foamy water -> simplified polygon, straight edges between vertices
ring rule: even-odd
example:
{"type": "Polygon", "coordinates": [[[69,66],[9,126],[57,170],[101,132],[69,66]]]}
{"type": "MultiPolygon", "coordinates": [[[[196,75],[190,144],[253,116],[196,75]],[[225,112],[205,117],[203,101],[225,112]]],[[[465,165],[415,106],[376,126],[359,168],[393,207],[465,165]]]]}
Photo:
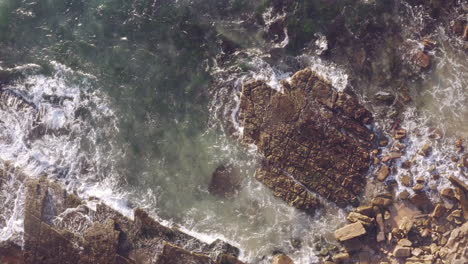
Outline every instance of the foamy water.
{"type": "MultiPolygon", "coordinates": [[[[143,207],[167,226],[174,225],[206,242],[221,238],[241,248],[241,259],[251,263],[269,264],[273,252],[285,252],[298,263],[318,263],[318,246],[324,242],[334,243],[333,231],[345,222],[346,209],[340,209],[329,203],[313,217],[291,207],[273,196],[270,190],[253,178],[257,160],[255,148],[242,147],[237,140],[242,134],[242,127],[237,119],[240,89],[243,82],[250,79],[264,80],[274,89],[281,91],[280,80],[289,79],[292,72],[301,68],[309,67],[331,81],[334,87],[341,91],[349,86],[349,74],[345,67],[331,63],[319,56],[305,55],[294,58],[297,65],[273,65],[271,58],[258,49],[246,50],[244,62],[250,69],[245,71],[213,66],[210,71],[221,87],[213,93],[210,104],[210,119],[205,133],[191,137],[181,131],[184,126],[183,121],[176,120],[174,127],[166,127],[167,133],[155,139],[150,136],[144,139],[150,144],[162,146],[158,151],[170,153],[156,160],[152,155],[143,153],[135,166],[139,169],[133,175],[131,170],[118,170],[132,146],[116,139],[121,131],[118,109],[100,88],[98,78],[86,73],[74,71],[59,63],[52,62],[53,74],[41,75],[38,66],[24,68],[25,78],[5,87],[11,94],[0,99],[0,159],[11,163],[25,172],[10,171],[9,180],[2,185],[0,203],[4,205],[0,220],[0,240],[12,239],[20,244],[22,239],[24,195],[23,180],[18,176],[35,177],[45,173],[51,178],[61,181],[69,191],[75,191],[84,197],[96,196],[131,218],[133,207],[143,207]],[[207,188],[213,171],[219,164],[232,163],[241,168],[243,180],[242,187],[237,197],[231,200],[221,200],[209,194],[207,188]],[[220,124],[227,121],[233,127],[231,132],[220,124]],[[128,183],[132,179],[138,183],[128,183]]],[[[414,159],[416,164],[409,172],[401,169],[389,178],[398,180],[402,174],[411,173],[414,179],[420,176],[426,177],[429,186],[434,184],[439,189],[448,185],[447,177],[452,174],[466,180],[466,169],[460,169],[450,158],[456,154],[453,142],[458,136],[468,136],[468,104],[466,96],[468,74],[466,53],[440,28],[435,37],[438,44],[437,51],[432,53],[435,64],[431,71],[421,73],[424,80],[421,88],[411,87],[414,103],[404,109],[402,127],[410,132],[404,142],[407,146],[405,154],[397,163],[398,167],[403,160],[414,159]],[[426,157],[416,154],[426,142],[431,142],[433,149],[430,156],[426,157]],[[444,137],[438,140],[430,138],[433,128],[439,129],[444,137]],[[440,179],[433,180],[434,173],[440,174],[440,179]],[[428,172],[434,164],[437,170],[428,172]]],[[[141,136],[162,124],[149,112],[145,126],[133,128],[141,136]]],[[[417,18],[408,31],[417,31],[424,24],[421,10],[409,8],[411,15],[417,18]]],[[[369,98],[375,87],[362,87],[370,93],[357,94],[362,98],[369,98]]],[[[323,49],[328,48],[322,35],[316,45],[323,49]]],[[[377,120],[376,128],[383,128],[388,125],[386,120],[377,120]]],[[[266,17],[270,22],[282,16],[271,16],[271,10],[267,10],[266,17]]],[[[285,38],[276,48],[287,46],[288,35],[285,31],[285,38]]],[[[381,150],[386,154],[393,142],[381,150]]],[[[409,189],[400,185],[399,190],[409,189]]],[[[367,177],[373,177],[372,170],[367,177]]]]}

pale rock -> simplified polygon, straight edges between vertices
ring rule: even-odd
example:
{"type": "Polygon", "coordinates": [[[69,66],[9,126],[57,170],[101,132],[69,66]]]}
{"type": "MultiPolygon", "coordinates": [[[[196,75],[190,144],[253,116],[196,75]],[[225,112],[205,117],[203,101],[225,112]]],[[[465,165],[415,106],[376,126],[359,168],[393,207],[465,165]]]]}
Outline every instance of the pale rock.
{"type": "Polygon", "coordinates": [[[367,226],[372,224],[373,220],[373,219],[365,215],[357,213],[358,212],[350,212],[347,218],[347,220],[354,223],[357,222],[361,222],[362,224],[367,226]]]}
{"type": "Polygon", "coordinates": [[[274,256],[272,263],[273,264],[294,264],[293,260],[288,256],[283,254],[279,254],[279,255],[274,256]]]}
{"type": "Polygon", "coordinates": [[[410,247],[412,246],[412,242],[410,240],[403,238],[404,239],[400,239],[398,242],[398,245],[406,247],[410,247]]]}
{"type": "Polygon", "coordinates": [[[366,234],[366,231],[362,223],[358,222],[355,223],[347,225],[337,230],[336,230],[334,234],[336,239],[340,241],[344,241],[352,239],[366,234]]]}
{"type": "Polygon", "coordinates": [[[347,253],[346,252],[342,252],[337,254],[332,257],[332,260],[337,263],[341,263],[346,261],[350,259],[350,255],[347,253]]]}

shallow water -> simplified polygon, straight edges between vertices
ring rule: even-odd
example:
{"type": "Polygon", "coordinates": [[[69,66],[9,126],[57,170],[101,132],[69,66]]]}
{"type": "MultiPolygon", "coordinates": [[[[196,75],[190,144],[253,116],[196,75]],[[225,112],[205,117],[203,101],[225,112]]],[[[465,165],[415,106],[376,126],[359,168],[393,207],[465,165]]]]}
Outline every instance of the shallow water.
{"type": "MultiPolygon", "coordinates": [[[[345,209],[339,209],[330,204],[314,216],[307,215],[274,198],[269,190],[254,179],[257,158],[254,147],[241,145],[237,139],[243,132],[237,121],[238,97],[242,82],[248,79],[265,79],[274,89],[280,89],[279,82],[300,68],[310,67],[332,81],[336,89],[342,90],[349,86],[350,73],[346,66],[334,64],[319,56],[307,53],[287,60],[276,60],[263,53],[271,44],[261,38],[261,29],[242,26],[248,18],[244,11],[250,8],[245,1],[233,1],[229,4],[219,1],[180,1],[165,5],[157,1],[139,1],[97,1],[0,2],[0,14],[9,14],[8,19],[0,19],[1,35],[0,66],[4,68],[25,65],[20,71],[26,76],[2,88],[20,95],[2,97],[0,103],[0,159],[13,163],[32,178],[44,173],[62,181],[70,191],[75,191],[84,196],[96,196],[131,217],[131,208],[142,207],[169,225],[176,225],[202,239],[210,241],[220,237],[239,247],[242,259],[254,263],[268,263],[273,252],[283,251],[300,263],[317,263],[319,249],[316,245],[326,241],[332,242],[332,231],[344,222],[345,209]],[[208,185],[215,167],[230,162],[241,168],[242,187],[237,197],[230,200],[219,199],[208,193],[208,185]],[[223,52],[219,44],[224,37],[233,40],[243,48],[234,64],[220,63],[223,52]],[[26,99],[31,105],[17,105],[26,99]]],[[[453,141],[457,136],[468,136],[467,55],[441,28],[433,37],[439,44],[433,54],[435,67],[424,75],[422,84],[409,87],[414,102],[403,111],[402,126],[410,131],[420,130],[421,135],[411,135],[405,142],[409,147],[402,160],[416,156],[420,165],[411,169],[414,177],[421,175],[430,179],[427,169],[435,163],[442,177],[434,182],[440,188],[447,184],[446,176],[453,174],[463,178],[465,173],[447,160],[454,152],[453,141]],[[433,141],[433,154],[428,160],[415,154],[427,140],[433,141]],[[433,127],[441,129],[445,136],[439,141],[429,140],[429,129],[433,127]]],[[[2,188],[0,202],[6,206],[0,220],[0,240],[11,238],[21,242],[22,222],[22,187],[16,173],[2,188]]],[[[353,89],[369,105],[373,103],[370,99],[380,87],[371,84],[353,89]]],[[[289,41],[287,36],[275,44],[277,49],[289,41]]],[[[420,25],[416,20],[405,32],[411,32],[420,25]]],[[[375,128],[385,128],[387,120],[380,120],[375,128]]],[[[327,49],[326,40],[320,39],[319,48],[327,49]]],[[[271,9],[261,14],[271,20],[271,9]]],[[[402,172],[393,176],[397,181],[402,172]]]]}

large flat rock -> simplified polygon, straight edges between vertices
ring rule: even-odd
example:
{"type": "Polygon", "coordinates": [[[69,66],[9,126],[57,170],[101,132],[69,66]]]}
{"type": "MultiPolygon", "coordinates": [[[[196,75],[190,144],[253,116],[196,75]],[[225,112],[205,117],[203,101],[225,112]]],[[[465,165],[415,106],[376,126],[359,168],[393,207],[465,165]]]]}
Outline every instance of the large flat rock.
{"type": "Polygon", "coordinates": [[[365,184],[364,173],[368,170],[370,163],[370,151],[374,137],[373,133],[364,125],[372,123],[372,114],[362,106],[355,97],[346,93],[335,91],[330,83],[308,69],[295,73],[290,82],[282,82],[284,92],[275,91],[263,81],[256,81],[245,83],[242,90],[240,108],[240,120],[244,127],[243,141],[249,144],[255,144],[264,157],[261,168],[256,172],[256,178],[272,189],[274,194],[297,208],[312,212],[319,206],[319,201],[314,194],[314,192],[342,207],[357,201],[357,196],[363,191],[365,184]]]}
{"type": "Polygon", "coordinates": [[[77,263],[82,264],[101,263],[105,264],[152,263],[166,264],[175,263],[212,263],[221,264],[242,263],[237,260],[239,253],[238,249],[221,240],[217,240],[209,245],[177,229],[164,226],[140,209],[134,210],[134,220],[128,218],[97,200],[91,201],[85,201],[73,194],[67,193],[59,183],[50,181],[45,176],[37,179],[30,179],[26,181],[26,201],[24,215],[24,245],[23,249],[24,263],[38,264],[77,263]],[[87,206],[87,202],[96,203],[95,208],[87,206]]]}

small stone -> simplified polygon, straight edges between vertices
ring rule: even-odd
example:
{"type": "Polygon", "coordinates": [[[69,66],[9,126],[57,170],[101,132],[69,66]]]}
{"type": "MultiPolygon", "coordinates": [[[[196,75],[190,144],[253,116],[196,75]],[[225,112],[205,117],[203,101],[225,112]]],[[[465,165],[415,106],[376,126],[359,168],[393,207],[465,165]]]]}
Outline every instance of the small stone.
{"type": "Polygon", "coordinates": [[[386,165],[382,165],[382,166],[379,170],[377,175],[377,179],[381,181],[384,181],[388,176],[390,172],[390,168],[386,165]]]}
{"type": "Polygon", "coordinates": [[[421,155],[425,157],[429,156],[430,152],[432,149],[432,147],[430,143],[427,143],[417,152],[421,155]]]}
{"type": "Polygon", "coordinates": [[[432,214],[432,217],[437,219],[441,217],[445,214],[446,210],[446,207],[442,204],[437,204],[432,214]]]}
{"type": "Polygon", "coordinates": [[[392,200],[387,198],[381,197],[376,197],[372,199],[371,203],[376,206],[385,207],[387,207],[391,205],[392,204],[392,200]]]}
{"type": "Polygon", "coordinates": [[[431,62],[430,59],[429,55],[423,52],[424,51],[420,51],[416,53],[413,58],[414,58],[414,63],[424,69],[428,68],[429,67],[431,62]]]}
{"type": "Polygon", "coordinates": [[[410,193],[406,190],[402,190],[404,191],[400,192],[399,197],[401,200],[405,200],[408,199],[409,195],[410,197],[410,193]]]}
{"type": "Polygon", "coordinates": [[[461,20],[454,20],[456,21],[452,21],[451,26],[452,31],[454,34],[462,36],[462,35],[464,32],[464,27],[465,21],[461,20]]]}
{"type": "Polygon", "coordinates": [[[395,99],[395,96],[387,92],[380,91],[375,94],[375,99],[384,103],[391,104],[392,104],[395,99]]]}
{"type": "Polygon", "coordinates": [[[401,239],[398,241],[398,245],[406,247],[410,247],[412,246],[412,242],[410,240],[403,238],[405,239],[401,239]]]}
{"type": "Polygon", "coordinates": [[[412,228],[414,223],[413,220],[412,220],[407,217],[403,217],[401,221],[400,220],[399,228],[404,234],[408,234],[408,233],[412,228]]]}
{"type": "Polygon", "coordinates": [[[421,184],[425,183],[425,178],[421,176],[417,178],[416,181],[416,182],[421,184]]]}
{"type": "Polygon", "coordinates": [[[389,220],[391,216],[390,212],[389,211],[385,211],[384,214],[384,218],[385,220],[389,220]]]}
{"type": "Polygon", "coordinates": [[[405,138],[407,133],[405,129],[399,129],[395,131],[394,138],[397,139],[401,139],[405,138]]]}
{"type": "Polygon", "coordinates": [[[407,187],[411,187],[413,184],[413,180],[411,176],[406,174],[401,176],[400,180],[402,184],[403,185],[407,187]]]}
{"type": "Polygon", "coordinates": [[[454,190],[451,188],[445,188],[440,192],[441,196],[442,196],[449,199],[455,199],[455,197],[454,190]]]}
{"type": "Polygon", "coordinates": [[[393,253],[396,258],[405,258],[411,256],[411,248],[397,245],[394,250],[393,253]]]}
{"type": "Polygon", "coordinates": [[[286,255],[282,254],[280,254],[275,256],[274,257],[272,263],[273,264],[294,264],[294,263],[291,258],[286,255]]]}
{"type": "Polygon", "coordinates": [[[423,252],[422,249],[418,248],[414,248],[412,251],[412,255],[416,256],[420,256],[422,253],[423,252]]]}
{"type": "Polygon", "coordinates": [[[372,217],[374,214],[373,206],[369,205],[363,205],[365,206],[361,206],[357,207],[355,211],[360,214],[366,215],[367,216],[372,217]]]}
{"type": "Polygon", "coordinates": [[[388,139],[384,139],[379,141],[379,145],[383,147],[388,145],[388,139]]]}
{"type": "Polygon", "coordinates": [[[350,240],[350,239],[358,237],[363,235],[367,233],[362,223],[358,222],[355,223],[351,224],[349,224],[335,231],[334,235],[337,240],[342,241],[350,240]]]}
{"type": "Polygon", "coordinates": [[[409,160],[405,160],[407,161],[402,162],[401,167],[405,169],[410,169],[412,165],[412,162],[409,160]]]}
{"type": "Polygon", "coordinates": [[[417,183],[412,189],[416,192],[420,192],[424,189],[424,185],[420,183],[417,183]]]}
{"type": "Polygon", "coordinates": [[[382,162],[387,162],[392,160],[395,159],[401,158],[402,154],[403,153],[397,152],[390,152],[388,155],[383,158],[382,157],[382,162]]]}
{"type": "Polygon", "coordinates": [[[350,259],[350,255],[348,253],[344,252],[343,253],[339,253],[333,256],[332,255],[332,260],[337,263],[345,262],[346,261],[350,259]]]}

